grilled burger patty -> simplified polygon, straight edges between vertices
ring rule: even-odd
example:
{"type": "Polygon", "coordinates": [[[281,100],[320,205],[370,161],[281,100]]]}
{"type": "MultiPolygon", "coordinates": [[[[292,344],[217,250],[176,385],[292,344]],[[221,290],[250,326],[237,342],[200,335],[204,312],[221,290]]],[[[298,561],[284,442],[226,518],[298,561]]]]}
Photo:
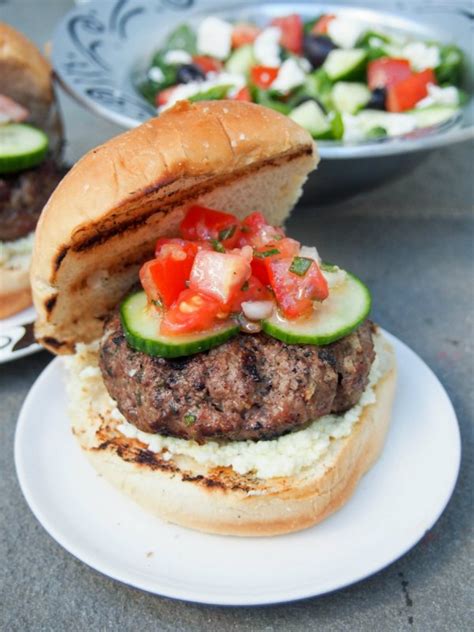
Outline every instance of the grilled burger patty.
{"type": "Polygon", "coordinates": [[[42,209],[53,191],[66,172],[66,169],[59,167],[52,159],[48,159],[35,168],[12,174],[0,175],[0,241],[14,241],[27,235],[34,230],[42,209]]]}
{"type": "Polygon", "coordinates": [[[127,420],[142,431],[202,441],[210,438],[236,440],[272,438],[302,426],[328,413],[341,413],[356,404],[367,384],[369,371],[374,358],[372,335],[373,325],[368,320],[351,334],[332,344],[322,347],[310,345],[288,345],[264,334],[242,334],[209,351],[177,359],[153,357],[133,349],[127,344],[117,310],[106,324],[100,350],[100,367],[108,391],[127,420]]]}

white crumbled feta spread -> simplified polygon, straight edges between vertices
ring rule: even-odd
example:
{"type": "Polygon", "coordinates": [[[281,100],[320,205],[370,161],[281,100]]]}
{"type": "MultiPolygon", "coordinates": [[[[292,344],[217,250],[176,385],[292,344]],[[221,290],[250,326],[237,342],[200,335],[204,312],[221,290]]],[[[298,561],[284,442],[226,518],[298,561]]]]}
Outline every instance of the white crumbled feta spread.
{"type": "Polygon", "coordinates": [[[209,73],[207,79],[203,81],[190,82],[185,84],[179,84],[173,91],[167,103],[157,110],[161,112],[171,107],[178,101],[187,99],[199,93],[204,92],[214,87],[228,85],[230,86],[228,96],[232,96],[234,92],[238,92],[245,84],[245,77],[242,75],[223,72],[221,73],[209,73]]]}
{"type": "Polygon", "coordinates": [[[13,241],[0,241],[0,268],[12,269],[28,270],[30,263],[34,239],[34,233],[32,232],[26,236],[13,241]]]}
{"type": "Polygon", "coordinates": [[[253,45],[253,49],[255,58],[260,65],[271,67],[279,67],[281,62],[280,57],[280,47],[279,43],[281,38],[281,29],[275,26],[271,26],[261,31],[261,33],[256,38],[253,45]]]}
{"type": "Polygon", "coordinates": [[[440,51],[438,46],[434,45],[429,45],[422,42],[411,42],[402,47],[402,57],[408,60],[412,69],[413,70],[419,72],[429,68],[436,68],[440,63],[440,51]]]}
{"type": "Polygon", "coordinates": [[[175,64],[188,64],[192,63],[192,56],[187,52],[183,50],[170,50],[165,53],[164,60],[166,64],[174,65],[175,64]]]}
{"type": "Polygon", "coordinates": [[[286,94],[287,93],[294,88],[299,86],[305,82],[306,77],[305,73],[297,61],[294,58],[290,58],[285,60],[279,69],[277,76],[271,85],[271,88],[278,91],[286,94]]]}
{"type": "Polygon", "coordinates": [[[416,108],[421,108],[435,105],[452,106],[457,107],[459,104],[459,92],[457,88],[453,86],[444,87],[440,87],[434,84],[428,84],[427,88],[428,92],[427,96],[416,104],[416,108]]]}
{"type": "Polygon", "coordinates": [[[206,467],[230,466],[239,474],[253,473],[258,477],[265,478],[294,475],[311,466],[320,465],[324,467],[334,441],[349,436],[364,407],[377,401],[374,388],[380,379],[390,368],[390,359],[384,351],[381,336],[377,334],[374,338],[376,356],[370,371],[368,385],[358,403],[342,415],[325,415],[304,428],[272,440],[258,441],[232,441],[221,443],[210,441],[200,445],[194,441],[169,437],[142,432],[125,420],[108,394],[98,369],[98,342],[87,345],[78,343],[75,355],[64,359],[72,377],[68,383],[71,410],[87,416],[93,414],[118,421],[118,431],[127,437],[137,439],[154,452],[167,451],[168,458],[180,455],[190,457],[206,467]]]}
{"type": "Polygon", "coordinates": [[[208,16],[199,25],[197,32],[197,48],[200,54],[212,56],[222,60],[226,58],[230,53],[233,27],[230,23],[214,16],[208,16]]]}
{"type": "Polygon", "coordinates": [[[337,17],[328,23],[327,31],[329,36],[338,47],[347,49],[354,48],[361,35],[367,30],[367,25],[349,18],[337,17]]]}
{"type": "Polygon", "coordinates": [[[157,83],[161,83],[162,82],[164,78],[164,74],[162,70],[157,66],[153,66],[149,69],[148,74],[148,78],[152,81],[153,81],[157,83]]]}

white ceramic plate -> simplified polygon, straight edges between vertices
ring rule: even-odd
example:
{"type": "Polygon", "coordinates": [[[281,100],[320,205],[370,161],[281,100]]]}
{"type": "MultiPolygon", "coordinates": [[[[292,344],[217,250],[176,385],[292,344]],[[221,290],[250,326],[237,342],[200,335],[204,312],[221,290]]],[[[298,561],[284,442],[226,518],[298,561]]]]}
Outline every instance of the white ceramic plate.
{"type": "Polygon", "coordinates": [[[36,310],[32,307],[30,307],[6,319],[0,319],[0,364],[34,353],[43,348],[34,340],[33,327],[36,316],[36,310]]]}
{"type": "Polygon", "coordinates": [[[417,355],[394,337],[389,336],[396,349],[399,368],[399,380],[392,425],[382,457],[361,482],[352,499],[337,513],[318,526],[299,533],[271,538],[246,539],[205,535],[165,523],[149,515],[99,477],[81,453],[69,429],[63,383],[64,367],[58,358],[45,369],[32,388],[23,406],[16,431],[15,454],[17,473],[23,493],[33,512],[50,535],[72,554],[95,569],[115,579],[153,593],[186,600],[213,604],[246,605],[276,603],[318,595],[340,588],[369,576],[392,562],[412,547],[435,522],[448,502],[456,481],[460,460],[460,438],[455,414],[447,394],[433,373],[417,355]]]}

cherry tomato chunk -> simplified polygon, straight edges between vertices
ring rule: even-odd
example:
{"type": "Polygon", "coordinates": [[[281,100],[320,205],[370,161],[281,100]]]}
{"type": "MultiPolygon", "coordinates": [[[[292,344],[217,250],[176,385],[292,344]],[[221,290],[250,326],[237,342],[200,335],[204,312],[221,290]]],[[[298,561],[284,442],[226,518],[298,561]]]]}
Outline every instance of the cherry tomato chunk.
{"type": "Polygon", "coordinates": [[[252,98],[251,93],[248,87],[246,85],[242,88],[234,95],[233,100],[252,102],[252,98]]]}
{"type": "Polygon", "coordinates": [[[324,300],[328,295],[328,288],[326,280],[315,261],[311,261],[309,267],[302,277],[290,271],[294,257],[286,257],[284,258],[270,258],[266,262],[270,283],[279,306],[284,316],[291,319],[306,315],[312,311],[314,300],[324,300]]]}
{"type": "Polygon", "coordinates": [[[174,250],[145,263],[140,270],[139,276],[142,285],[150,301],[151,301],[164,308],[169,308],[185,288],[191,272],[195,256],[194,252],[182,250],[179,246],[174,246],[174,250]]]}
{"type": "Polygon", "coordinates": [[[249,278],[251,274],[251,269],[249,261],[243,255],[235,253],[224,253],[208,251],[200,251],[195,258],[190,277],[190,288],[196,291],[211,296],[223,305],[228,304],[236,293],[249,278]]]}
{"type": "Polygon", "coordinates": [[[265,301],[274,300],[273,294],[270,291],[256,276],[252,275],[235,293],[229,306],[231,312],[240,312],[242,302],[251,301],[265,301]]]}
{"type": "Polygon", "coordinates": [[[269,88],[278,75],[278,68],[273,67],[269,66],[255,66],[251,68],[250,75],[251,80],[253,84],[260,88],[265,89],[269,88]]]}
{"type": "Polygon", "coordinates": [[[211,240],[217,240],[226,248],[232,248],[236,246],[240,235],[240,222],[234,215],[218,211],[199,205],[194,205],[189,208],[187,213],[180,226],[180,230],[181,234],[185,239],[206,241],[211,240]]]}
{"type": "Polygon", "coordinates": [[[311,31],[313,34],[326,35],[328,32],[328,27],[331,21],[337,17],[332,14],[327,14],[320,17],[314,25],[311,31]]]}
{"type": "Polygon", "coordinates": [[[222,311],[222,307],[218,301],[211,297],[191,289],[186,289],[180,293],[174,304],[165,312],[161,323],[160,332],[164,335],[172,335],[203,331],[212,327],[218,318],[227,316],[222,311]]]}
{"type": "Polygon", "coordinates": [[[302,51],[303,39],[303,24],[301,16],[297,14],[293,14],[280,18],[276,18],[271,21],[271,25],[279,27],[282,33],[280,41],[281,46],[294,53],[299,55],[302,51]]]}
{"type": "Polygon", "coordinates": [[[387,110],[391,112],[401,112],[411,109],[422,99],[428,95],[428,84],[436,84],[436,79],[433,69],[428,69],[414,74],[390,87],[387,92],[387,110]]]}
{"type": "Polygon", "coordinates": [[[260,32],[260,29],[256,26],[251,24],[242,23],[236,24],[232,32],[232,37],[231,41],[232,45],[232,48],[238,48],[244,45],[253,43],[260,32]]]}
{"type": "Polygon", "coordinates": [[[222,62],[216,58],[207,56],[199,55],[195,55],[192,57],[194,65],[196,65],[206,74],[210,72],[219,72],[222,70],[223,66],[222,62]]]}
{"type": "Polygon", "coordinates": [[[387,88],[407,78],[412,74],[409,61],[405,59],[383,57],[369,62],[367,69],[367,80],[369,89],[373,90],[377,88],[387,88]]]}
{"type": "Polygon", "coordinates": [[[260,248],[268,244],[281,239],[285,237],[283,229],[269,225],[261,212],[254,212],[249,215],[243,220],[241,230],[241,236],[239,241],[239,245],[249,245],[255,248],[260,248]]]}

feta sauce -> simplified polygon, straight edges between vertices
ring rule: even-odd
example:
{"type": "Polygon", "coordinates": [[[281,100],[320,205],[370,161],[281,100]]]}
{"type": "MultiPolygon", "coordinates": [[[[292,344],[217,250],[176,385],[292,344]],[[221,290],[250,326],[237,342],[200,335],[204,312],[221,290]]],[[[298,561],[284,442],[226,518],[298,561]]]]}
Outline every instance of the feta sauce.
{"type": "Polygon", "coordinates": [[[279,67],[281,62],[280,57],[280,47],[279,43],[281,38],[282,33],[280,28],[274,26],[270,26],[262,31],[255,40],[253,46],[254,54],[255,58],[260,65],[272,67],[279,67]]]}
{"type": "Polygon", "coordinates": [[[411,42],[402,47],[402,57],[409,60],[412,70],[419,72],[429,68],[436,68],[440,63],[440,54],[439,47],[435,45],[428,45],[422,42],[411,42]]]}
{"type": "Polygon", "coordinates": [[[30,263],[34,239],[34,234],[33,232],[17,240],[4,242],[0,240],[0,267],[8,269],[28,270],[30,263]]]}
{"type": "Polygon", "coordinates": [[[166,64],[174,65],[177,64],[188,64],[192,63],[192,56],[187,52],[183,50],[170,50],[165,53],[164,60],[166,64]]]}
{"type": "Polygon", "coordinates": [[[338,47],[347,49],[354,48],[361,35],[367,30],[367,25],[353,20],[341,17],[337,17],[328,23],[327,31],[329,36],[338,47]]]}
{"type": "Polygon", "coordinates": [[[287,93],[294,88],[304,83],[306,77],[305,73],[294,58],[289,58],[282,63],[277,76],[271,85],[271,88],[283,93],[287,93]]]}
{"type": "Polygon", "coordinates": [[[98,365],[98,343],[77,345],[75,354],[65,359],[71,378],[68,383],[71,410],[76,415],[100,417],[107,421],[117,422],[116,428],[123,436],[139,440],[150,450],[157,453],[164,451],[163,457],[170,459],[174,456],[186,456],[207,467],[230,466],[239,474],[251,473],[260,478],[295,475],[302,472],[305,468],[317,466],[325,467],[325,459],[329,459],[335,440],[346,438],[358,422],[364,407],[376,402],[375,385],[390,368],[390,359],[385,352],[380,335],[374,335],[376,356],[370,371],[368,384],[358,403],[343,414],[323,416],[304,428],[272,440],[252,441],[231,441],[223,442],[209,441],[201,445],[194,441],[142,432],[126,421],[109,395],[103,382],[98,365]]]}
{"type": "Polygon", "coordinates": [[[231,52],[231,43],[233,27],[231,24],[215,16],[209,16],[202,21],[199,26],[197,32],[197,48],[200,54],[212,56],[223,61],[231,52]]]}

